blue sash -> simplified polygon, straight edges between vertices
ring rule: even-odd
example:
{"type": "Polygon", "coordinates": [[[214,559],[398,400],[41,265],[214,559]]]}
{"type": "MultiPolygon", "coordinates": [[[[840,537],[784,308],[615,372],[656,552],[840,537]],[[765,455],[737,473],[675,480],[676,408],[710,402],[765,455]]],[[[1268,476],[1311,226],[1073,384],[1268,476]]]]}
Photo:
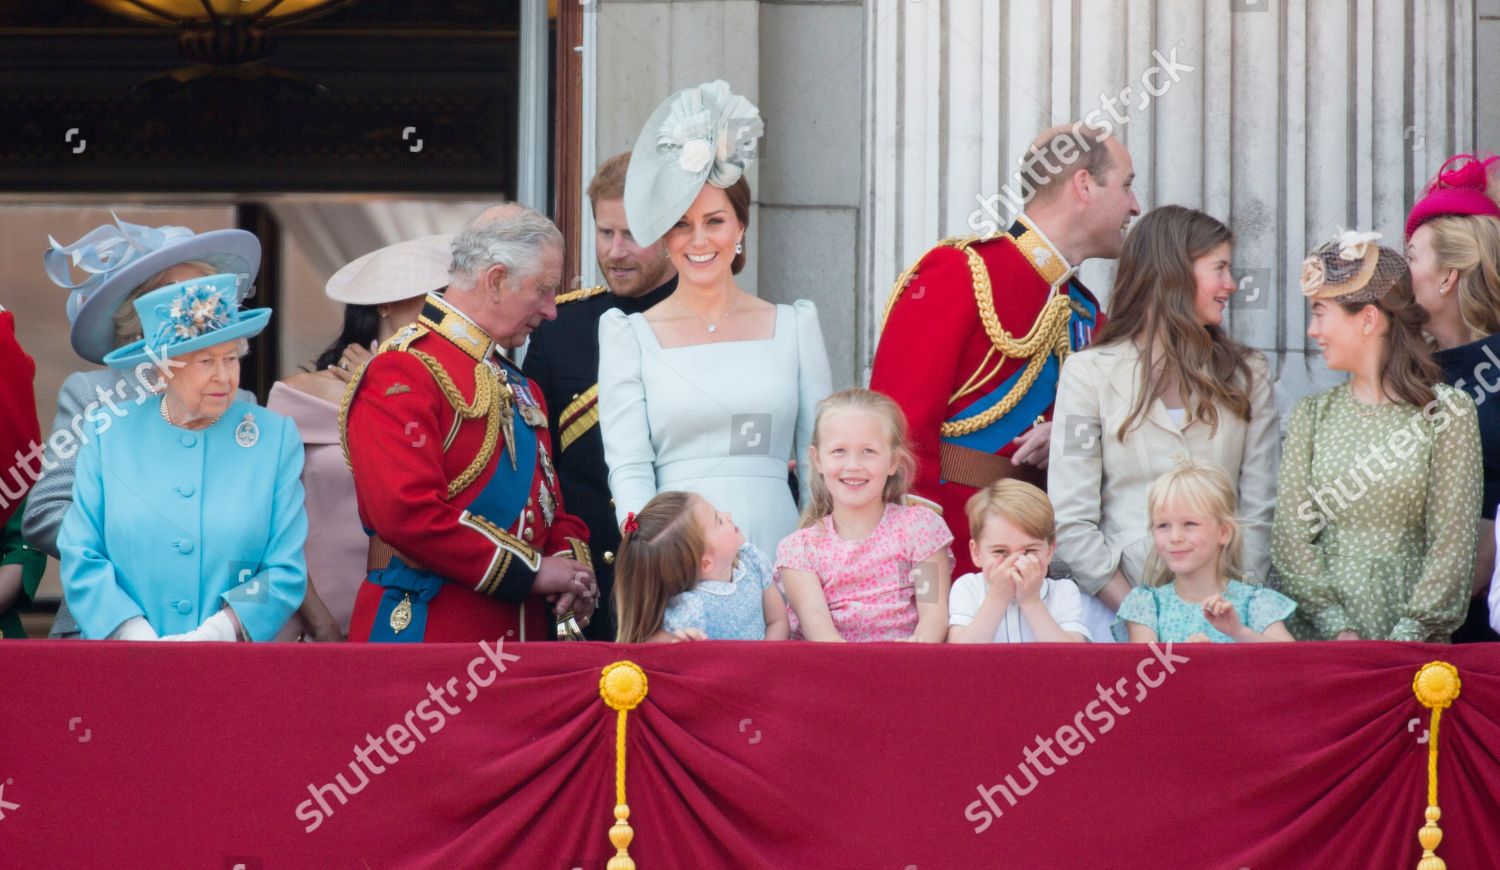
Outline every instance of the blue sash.
{"type": "Polygon", "coordinates": [[[425,635],[428,608],[427,604],[438,594],[444,581],[437,575],[431,572],[417,570],[408,565],[397,556],[393,556],[387,568],[370,571],[368,579],[384,588],[369,638],[369,642],[421,642],[425,635]],[[411,596],[409,625],[398,634],[391,626],[391,614],[407,595],[411,596]]]}
{"type": "MultiPolygon", "coordinates": [[[[370,635],[370,642],[418,643],[424,641],[428,604],[441,590],[444,579],[433,572],[414,569],[394,555],[387,568],[370,571],[368,581],[385,587],[370,635]],[[407,594],[411,595],[411,623],[398,634],[390,626],[390,615],[407,594]]],[[[497,521],[497,518],[515,520],[529,500],[537,466],[538,444],[536,434],[516,410],[511,410],[515,424],[515,469],[502,449],[493,460],[494,473],[467,507],[468,513],[486,518],[501,528],[509,528],[513,522],[497,521]]],[[[517,389],[526,389],[523,380],[517,389]]]]}
{"type": "MultiPolygon", "coordinates": [[[[1036,381],[1010,412],[990,425],[967,435],[941,439],[945,442],[997,455],[1011,442],[1032,426],[1037,417],[1043,414],[1055,401],[1061,366],[1056,357],[1049,354],[1036,381]]],[[[1095,306],[1070,282],[1069,297],[1089,312],[1086,318],[1075,310],[1069,318],[1070,348],[1078,351],[1090,341],[1097,313],[1095,306]]],[[[1003,400],[1019,380],[1025,369],[1021,366],[1008,378],[954,416],[949,422],[983,413],[1003,400]]]]}

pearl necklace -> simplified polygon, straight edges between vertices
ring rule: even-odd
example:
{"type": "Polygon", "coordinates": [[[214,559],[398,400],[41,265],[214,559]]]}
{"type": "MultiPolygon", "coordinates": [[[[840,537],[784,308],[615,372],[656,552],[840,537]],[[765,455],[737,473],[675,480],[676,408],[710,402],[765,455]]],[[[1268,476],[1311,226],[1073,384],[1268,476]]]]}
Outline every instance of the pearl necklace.
{"type": "MultiPolygon", "coordinates": [[[[167,405],[167,397],[163,394],[159,407],[161,418],[170,425],[186,429],[186,425],[181,426],[173,421],[170,415],[167,405]]],[[[223,413],[214,418],[203,428],[207,428],[215,424],[222,418],[223,413]]]]}

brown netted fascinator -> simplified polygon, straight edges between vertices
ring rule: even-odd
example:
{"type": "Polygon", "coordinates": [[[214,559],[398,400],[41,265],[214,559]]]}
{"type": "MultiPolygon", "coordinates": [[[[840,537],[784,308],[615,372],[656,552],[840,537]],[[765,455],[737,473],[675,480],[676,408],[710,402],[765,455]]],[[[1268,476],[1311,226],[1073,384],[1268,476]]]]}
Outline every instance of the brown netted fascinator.
{"type": "Polygon", "coordinates": [[[1379,300],[1396,283],[1407,268],[1404,258],[1398,251],[1378,246],[1381,233],[1347,231],[1312,251],[1303,264],[1300,284],[1303,294],[1311,299],[1335,300],[1347,303],[1370,303],[1379,300]]]}

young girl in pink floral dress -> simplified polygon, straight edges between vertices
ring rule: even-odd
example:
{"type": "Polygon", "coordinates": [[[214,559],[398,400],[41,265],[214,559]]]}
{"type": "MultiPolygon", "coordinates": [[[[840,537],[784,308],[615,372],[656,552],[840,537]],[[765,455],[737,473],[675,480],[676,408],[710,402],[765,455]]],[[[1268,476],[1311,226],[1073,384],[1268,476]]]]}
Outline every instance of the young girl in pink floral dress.
{"type": "Polygon", "coordinates": [[[907,443],[907,424],[899,407],[885,395],[861,388],[833,394],[819,403],[810,454],[812,494],[799,530],[780,542],[776,557],[777,581],[788,598],[792,637],[818,641],[892,641],[943,642],[947,631],[947,603],[952,563],[949,547],[953,538],[942,518],[932,508],[904,504],[915,464],[907,443]]]}

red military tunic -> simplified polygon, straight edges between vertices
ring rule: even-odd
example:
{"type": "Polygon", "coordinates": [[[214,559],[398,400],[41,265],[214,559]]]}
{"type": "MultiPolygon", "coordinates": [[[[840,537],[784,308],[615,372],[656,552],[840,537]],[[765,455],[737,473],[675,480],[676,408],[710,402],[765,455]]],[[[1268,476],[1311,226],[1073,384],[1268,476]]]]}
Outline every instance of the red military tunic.
{"type": "Polygon", "coordinates": [[[562,555],[589,565],[586,525],[565,511],[550,459],[550,440],[540,394],[476,324],[436,295],[429,295],[419,320],[389,340],[353,380],[345,396],[341,425],[363,524],[373,534],[371,578],[377,578],[392,549],[402,562],[438,579],[436,595],[426,602],[424,635],[402,637],[401,621],[411,621],[411,592],[404,617],[390,603],[403,593],[366,578],[357,597],[349,634],[350,640],[492,641],[501,637],[532,641],[555,638],[555,620],[547,601],[530,593],[543,555],[562,555]],[[504,516],[492,515],[500,503],[509,503],[504,516]],[[509,485],[509,499],[494,496],[509,485]],[[518,454],[524,464],[513,469],[518,454]]]}
{"type": "Polygon", "coordinates": [[[30,460],[22,464],[22,460],[41,439],[33,388],[36,365],[16,340],[14,315],[0,306],[0,373],[4,373],[0,385],[0,461],[9,466],[7,479],[0,481],[0,528],[4,527],[18,507],[33,482],[29,474],[30,460]]]}
{"type": "Polygon", "coordinates": [[[923,256],[898,282],[888,306],[873,364],[870,387],[893,397],[906,413],[918,466],[913,493],[937,504],[954,536],[955,576],[975,570],[967,548],[970,537],[964,506],[975,490],[1003,477],[1019,477],[1046,489],[1045,472],[1032,465],[1011,465],[1015,438],[1051,416],[1060,364],[1067,353],[1085,346],[1103,320],[1097,299],[1074,277],[1074,270],[1036,227],[1023,218],[1006,231],[993,237],[946,240],[923,256]]]}

